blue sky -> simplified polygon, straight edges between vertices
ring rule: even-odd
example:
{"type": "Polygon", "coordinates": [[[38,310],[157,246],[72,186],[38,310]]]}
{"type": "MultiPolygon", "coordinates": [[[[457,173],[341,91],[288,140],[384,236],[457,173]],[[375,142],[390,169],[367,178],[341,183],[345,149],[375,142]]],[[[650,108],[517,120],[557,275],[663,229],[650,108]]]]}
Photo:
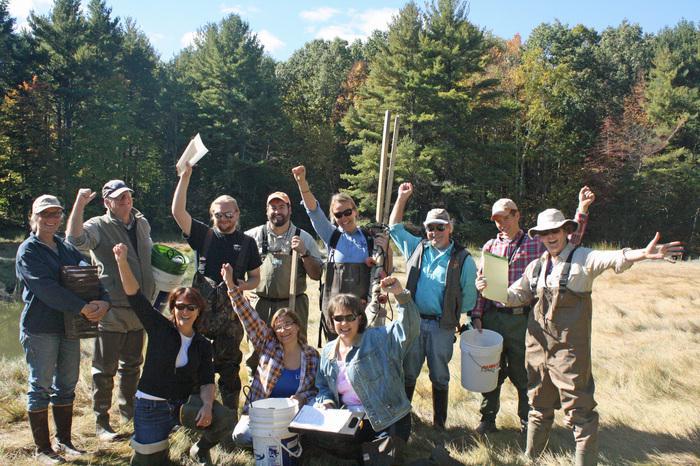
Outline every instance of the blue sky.
{"type": "MultiPolygon", "coordinates": [[[[184,46],[190,43],[197,30],[207,23],[219,21],[230,13],[236,13],[249,23],[270,55],[282,61],[305,43],[316,38],[331,39],[337,36],[349,41],[365,37],[375,29],[386,29],[388,22],[407,1],[382,0],[324,1],[299,0],[258,2],[238,0],[209,0],[189,1],[167,0],[107,0],[114,16],[135,18],[137,24],[148,36],[163,60],[169,60],[184,46]]],[[[640,24],[645,31],[654,33],[666,26],[672,26],[683,18],[696,22],[700,21],[700,0],[657,1],[645,0],[606,0],[571,1],[522,0],[516,1],[494,0],[471,0],[469,17],[474,24],[499,36],[509,38],[519,32],[525,40],[533,28],[543,22],[551,22],[557,19],[570,25],[583,24],[601,31],[608,26],[616,26],[624,19],[640,24]]],[[[10,13],[17,19],[18,27],[22,27],[30,10],[40,13],[49,12],[53,0],[10,0],[10,13]]],[[[417,0],[417,4],[422,7],[424,0],[417,0]]]]}

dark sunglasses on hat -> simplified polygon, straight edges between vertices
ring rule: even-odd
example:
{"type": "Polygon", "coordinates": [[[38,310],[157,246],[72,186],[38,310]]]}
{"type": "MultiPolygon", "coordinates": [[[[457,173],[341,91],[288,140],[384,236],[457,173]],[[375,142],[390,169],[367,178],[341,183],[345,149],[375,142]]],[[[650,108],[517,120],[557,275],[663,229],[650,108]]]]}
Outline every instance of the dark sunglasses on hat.
{"type": "Polygon", "coordinates": [[[346,216],[350,216],[352,214],[353,210],[352,208],[349,208],[345,210],[340,212],[333,212],[334,217],[337,219],[339,219],[346,216]]]}
{"type": "Polygon", "coordinates": [[[338,323],[347,322],[352,322],[356,320],[357,316],[354,314],[348,314],[344,315],[335,315],[332,317],[334,321],[338,323]]]}
{"type": "Polygon", "coordinates": [[[236,212],[223,212],[225,213],[216,212],[214,215],[216,219],[223,219],[221,218],[231,219],[234,217],[235,213],[236,212]]]}
{"type": "Polygon", "coordinates": [[[175,309],[182,311],[185,310],[194,311],[198,309],[198,306],[195,304],[179,303],[175,303],[174,305],[175,309]]]}
{"type": "Polygon", "coordinates": [[[430,224],[425,227],[428,232],[438,231],[441,232],[445,231],[447,227],[445,224],[430,224]]]}

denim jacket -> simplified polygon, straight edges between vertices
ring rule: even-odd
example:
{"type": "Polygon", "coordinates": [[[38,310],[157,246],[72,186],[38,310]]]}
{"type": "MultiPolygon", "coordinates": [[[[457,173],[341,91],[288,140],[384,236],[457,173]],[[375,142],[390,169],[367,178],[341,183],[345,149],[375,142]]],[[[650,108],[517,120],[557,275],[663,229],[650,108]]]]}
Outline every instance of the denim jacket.
{"type": "MultiPolygon", "coordinates": [[[[373,429],[378,432],[392,425],[411,411],[411,405],[405,393],[404,382],[403,359],[414,340],[418,337],[420,329],[419,311],[409,294],[401,294],[397,296],[398,304],[398,318],[384,327],[368,328],[360,335],[357,343],[346,355],[346,364],[348,380],[362,402],[367,417],[373,429]]],[[[322,351],[316,384],[319,391],[316,400],[319,404],[330,399],[340,408],[337,380],[339,371],[337,361],[337,349],[338,341],[334,340],[326,344],[322,351]]]]}

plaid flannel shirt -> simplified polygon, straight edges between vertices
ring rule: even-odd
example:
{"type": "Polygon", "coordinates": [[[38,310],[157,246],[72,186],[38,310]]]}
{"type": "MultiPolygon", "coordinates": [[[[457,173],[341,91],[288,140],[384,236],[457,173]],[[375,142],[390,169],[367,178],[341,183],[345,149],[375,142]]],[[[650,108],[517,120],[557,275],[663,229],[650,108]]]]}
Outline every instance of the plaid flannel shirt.
{"type": "MultiPolygon", "coordinates": [[[[510,257],[522,236],[526,235],[509,263],[508,274],[509,287],[521,277],[529,263],[541,257],[546,250],[543,243],[537,239],[530,238],[524,230],[520,230],[514,239],[510,240],[503,234],[499,233],[496,238],[490,240],[483,246],[482,251],[503,257],[510,257]]],[[[576,245],[580,244],[586,229],[589,214],[582,213],[577,210],[575,220],[579,226],[577,230],[568,237],[570,243],[576,245]]],[[[491,301],[479,295],[476,305],[471,314],[472,319],[482,317],[483,313],[487,310],[488,304],[498,307],[506,307],[503,303],[491,301]]]]}
{"type": "MultiPolygon", "coordinates": [[[[275,333],[259,316],[238,288],[228,292],[234,310],[238,316],[254,349],[260,356],[258,366],[250,388],[250,392],[243,409],[243,415],[248,413],[250,403],[257,400],[268,398],[281,376],[284,366],[284,350],[275,333]]],[[[301,403],[302,405],[314,399],[318,391],[315,385],[315,379],[319,362],[319,355],[315,348],[308,345],[302,345],[302,361],[299,386],[295,395],[302,398],[301,403]]]]}

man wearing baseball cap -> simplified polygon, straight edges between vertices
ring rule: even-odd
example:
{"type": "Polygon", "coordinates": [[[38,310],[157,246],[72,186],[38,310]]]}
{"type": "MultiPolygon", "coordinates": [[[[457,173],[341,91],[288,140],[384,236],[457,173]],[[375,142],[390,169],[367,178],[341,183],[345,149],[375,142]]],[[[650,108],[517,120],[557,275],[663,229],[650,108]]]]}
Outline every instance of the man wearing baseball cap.
{"type": "Polygon", "coordinates": [[[408,351],[404,359],[405,389],[410,401],[423,364],[427,358],[430,379],[432,383],[433,413],[433,425],[444,429],[447,417],[449,374],[448,365],[452,357],[456,331],[459,327],[461,314],[468,312],[474,307],[477,295],[473,281],[476,277],[476,266],[468,251],[454,242],[451,236],[453,227],[449,214],[445,209],[433,209],[429,211],[424,222],[427,241],[409,233],[401,222],[407,202],[413,192],[412,183],[402,183],[398,189],[398,196],[390,217],[390,236],[407,261],[407,288],[412,294],[421,314],[420,335],[408,351]]]}
{"type": "MultiPolygon", "coordinates": [[[[620,273],[630,268],[634,262],[649,259],[660,259],[681,254],[684,250],[678,241],[659,245],[660,235],[658,231],[646,248],[633,250],[629,248],[616,251],[597,251],[572,244],[567,238],[577,227],[577,222],[566,218],[558,209],[548,209],[538,214],[537,225],[528,231],[528,235],[542,242],[546,251],[542,256],[529,264],[520,278],[507,289],[507,306],[514,307],[526,305],[535,301],[527,326],[525,341],[526,348],[525,361],[528,381],[530,409],[528,419],[526,455],[535,463],[546,446],[553,423],[555,409],[564,409],[564,424],[572,429],[576,445],[575,466],[592,466],[597,464],[599,419],[594,398],[595,383],[592,374],[591,353],[592,291],[594,279],[608,269],[620,273]]],[[[486,289],[487,283],[483,277],[478,277],[476,285],[480,292],[486,289]]]]}
{"type": "MultiPolygon", "coordinates": [[[[518,394],[518,414],[522,433],[526,432],[528,423],[527,376],[525,369],[525,335],[530,306],[509,307],[502,303],[495,302],[480,296],[471,316],[473,326],[478,329],[484,328],[495,331],[503,336],[504,340],[497,386],[492,392],[484,393],[480,410],[481,420],[475,431],[481,435],[497,431],[496,417],[500,407],[500,396],[501,386],[506,378],[510,379],[518,394]]],[[[498,235],[484,244],[481,251],[508,258],[508,280],[509,286],[520,278],[527,265],[544,254],[545,248],[542,242],[529,237],[520,227],[520,213],[514,201],[504,198],[495,202],[492,207],[491,218],[499,231],[498,235]]],[[[596,195],[585,185],[580,191],[578,196],[579,202],[576,217],[578,228],[569,235],[569,243],[580,244],[588,219],[588,210],[596,195]]],[[[479,275],[484,267],[480,264],[479,275]]]]}
{"type": "Polygon", "coordinates": [[[87,187],[79,190],[68,221],[66,233],[67,240],[82,251],[90,253],[93,264],[99,266],[101,281],[111,296],[112,310],[100,321],[98,335],[96,339],[92,365],[93,391],[93,407],[96,417],[96,430],[98,438],[105,440],[113,440],[118,436],[110,425],[109,412],[112,402],[112,392],[114,385],[114,377],[119,371],[119,409],[123,423],[133,419],[134,400],[143,360],[144,331],[140,321],[130,306],[121,282],[112,249],[118,243],[130,244],[128,261],[144,294],[151,297],[156,290],[151,265],[152,240],[150,236],[150,226],[144,215],[133,207],[132,189],[123,181],[114,179],[107,182],[101,190],[106,213],[83,222],[85,206],[98,195],[87,187]]]}
{"type": "MultiPolygon", "coordinates": [[[[256,290],[257,300],[255,307],[256,312],[268,325],[276,310],[289,306],[290,286],[292,262],[292,251],[297,251],[299,260],[297,270],[295,310],[302,323],[301,332],[306,336],[309,310],[309,300],[306,294],[306,275],[315,280],[320,280],[322,259],[318,246],[311,235],[291,222],[291,204],[289,196],[285,193],[279,191],[270,194],[267,199],[266,210],[267,222],[244,232],[255,239],[262,260],[260,282],[256,290]]],[[[257,367],[258,356],[254,351],[246,361],[252,377],[257,367]]]]}

